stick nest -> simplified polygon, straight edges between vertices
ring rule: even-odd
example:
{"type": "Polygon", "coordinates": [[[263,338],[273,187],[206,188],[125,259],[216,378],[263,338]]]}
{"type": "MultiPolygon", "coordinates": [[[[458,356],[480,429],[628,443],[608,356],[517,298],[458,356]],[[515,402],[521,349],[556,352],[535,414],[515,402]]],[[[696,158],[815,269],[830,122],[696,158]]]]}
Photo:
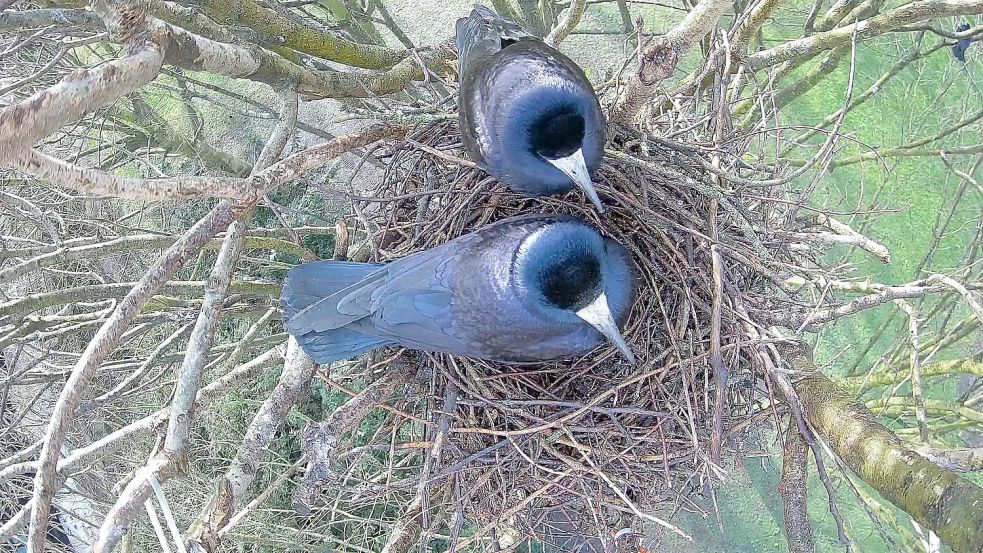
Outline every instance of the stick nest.
{"type": "MultiPolygon", "coordinates": [[[[369,238],[355,258],[385,261],[433,247],[501,219],[524,213],[568,213],[589,221],[630,249],[640,279],[638,299],[624,333],[639,361],[631,367],[607,344],[578,359],[519,366],[441,355],[404,353],[403,357],[428,372],[423,394],[409,394],[390,405],[431,423],[419,430],[427,446],[412,463],[422,467],[424,528],[442,526],[459,545],[498,542],[501,546],[530,536],[567,552],[592,539],[590,550],[636,531],[657,529],[685,499],[722,474],[711,452],[739,453],[739,441],[729,438],[753,419],[755,399],[766,393],[762,375],[741,350],[747,343],[747,325],[755,325],[759,314],[795,307],[775,300],[790,266],[802,263],[783,236],[797,227],[795,203],[782,198],[783,188],[765,180],[770,175],[740,161],[752,139],[735,139],[717,148],[700,142],[651,141],[623,130],[611,129],[604,163],[593,179],[608,211],[601,216],[578,189],[562,197],[530,199],[514,193],[464,160],[456,123],[443,121],[418,126],[403,142],[370,153],[386,163],[384,180],[369,196],[353,200],[358,226],[369,238]],[[445,439],[441,423],[442,405],[453,405],[451,430],[445,439]],[[741,187],[719,176],[729,171],[740,174],[741,187]]],[[[394,436],[377,435],[381,445],[394,436]]],[[[395,488],[379,488],[384,496],[395,488]]]]}

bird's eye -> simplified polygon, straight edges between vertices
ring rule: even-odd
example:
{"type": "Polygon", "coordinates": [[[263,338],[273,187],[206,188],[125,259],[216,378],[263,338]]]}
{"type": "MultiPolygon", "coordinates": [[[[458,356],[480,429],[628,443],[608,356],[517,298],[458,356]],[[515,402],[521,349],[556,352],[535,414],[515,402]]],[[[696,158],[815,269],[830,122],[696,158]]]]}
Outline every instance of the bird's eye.
{"type": "Polygon", "coordinates": [[[585,131],[585,124],[583,116],[574,109],[563,109],[551,112],[533,122],[531,129],[531,142],[534,153],[549,159],[555,159],[568,156],[582,147],[585,131]]]}

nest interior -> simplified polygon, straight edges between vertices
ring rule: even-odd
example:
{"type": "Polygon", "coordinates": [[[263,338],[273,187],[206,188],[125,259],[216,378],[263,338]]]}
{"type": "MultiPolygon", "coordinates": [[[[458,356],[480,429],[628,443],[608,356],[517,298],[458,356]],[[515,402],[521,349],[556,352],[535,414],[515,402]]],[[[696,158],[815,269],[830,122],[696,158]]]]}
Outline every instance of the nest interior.
{"type": "MultiPolygon", "coordinates": [[[[757,314],[790,308],[774,291],[783,286],[785,267],[802,262],[781,237],[781,229],[793,224],[798,207],[749,164],[737,165],[746,185],[736,188],[720,176],[720,145],[647,139],[625,129],[610,129],[605,161],[593,179],[608,211],[599,215],[579,189],[564,196],[530,199],[513,193],[465,160],[456,123],[446,120],[419,125],[401,142],[369,152],[387,164],[382,182],[369,196],[353,198],[354,216],[347,222],[366,237],[356,258],[384,261],[436,246],[495,221],[523,213],[567,213],[587,220],[631,250],[639,278],[639,295],[624,333],[639,362],[630,367],[612,347],[604,346],[579,359],[519,366],[441,355],[406,356],[429,371],[428,393],[395,400],[399,408],[431,421],[452,405],[451,429],[437,459],[429,449],[422,455],[430,521],[445,520],[452,534],[460,532],[463,519],[470,525],[457,544],[514,543],[528,537],[568,552],[585,543],[601,544],[649,528],[675,531],[663,523],[687,498],[721,475],[715,452],[740,455],[741,443],[732,436],[756,417],[770,416],[754,402],[768,390],[745,351],[747,325],[755,325],[757,314]]],[[[737,160],[749,141],[729,141],[724,159],[737,160]]],[[[437,424],[421,428],[418,438],[433,439],[437,424]]]]}

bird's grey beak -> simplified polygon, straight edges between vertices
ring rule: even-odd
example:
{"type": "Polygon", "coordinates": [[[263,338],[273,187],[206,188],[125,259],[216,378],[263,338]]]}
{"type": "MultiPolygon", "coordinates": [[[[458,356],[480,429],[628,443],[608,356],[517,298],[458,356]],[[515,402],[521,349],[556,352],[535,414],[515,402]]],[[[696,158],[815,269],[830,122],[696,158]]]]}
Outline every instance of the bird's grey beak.
{"type": "Polygon", "coordinates": [[[611,312],[605,294],[601,293],[593,302],[576,312],[577,316],[595,328],[611,341],[633,366],[636,362],[633,354],[621,334],[611,312]]]}
{"type": "Polygon", "coordinates": [[[584,191],[595,205],[600,213],[604,213],[604,208],[598,196],[594,187],[587,168],[582,149],[579,149],[569,156],[554,159],[544,158],[552,165],[570,177],[571,180],[584,191]]]}

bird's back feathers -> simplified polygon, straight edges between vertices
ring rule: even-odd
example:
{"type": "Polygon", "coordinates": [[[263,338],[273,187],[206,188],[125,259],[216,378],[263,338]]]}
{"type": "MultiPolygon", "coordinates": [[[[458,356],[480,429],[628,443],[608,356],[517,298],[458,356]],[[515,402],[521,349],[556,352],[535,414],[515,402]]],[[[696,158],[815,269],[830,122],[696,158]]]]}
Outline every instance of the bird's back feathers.
{"type": "Polygon", "coordinates": [[[479,60],[488,58],[507,46],[520,40],[535,39],[535,37],[515,23],[500,16],[485,6],[476,5],[468,17],[459,19],[456,24],[456,42],[459,56],[459,74],[464,75],[467,67],[479,60]]]}

